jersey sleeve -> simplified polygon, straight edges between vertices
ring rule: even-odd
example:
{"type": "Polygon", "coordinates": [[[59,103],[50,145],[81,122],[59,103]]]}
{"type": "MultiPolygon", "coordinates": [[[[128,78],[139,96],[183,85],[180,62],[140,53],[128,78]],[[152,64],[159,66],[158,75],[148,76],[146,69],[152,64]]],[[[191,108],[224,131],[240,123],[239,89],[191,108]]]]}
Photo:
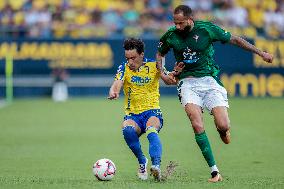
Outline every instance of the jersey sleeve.
{"type": "Polygon", "coordinates": [[[115,76],[114,80],[120,80],[124,81],[125,77],[125,69],[126,63],[123,63],[118,67],[117,72],[115,76]]]}
{"type": "Polygon", "coordinates": [[[172,32],[173,28],[172,28],[168,30],[160,39],[158,47],[158,51],[162,54],[160,55],[166,55],[169,51],[171,47],[168,41],[168,39],[172,32]]]}
{"type": "Polygon", "coordinates": [[[229,41],[231,37],[231,33],[227,31],[216,25],[209,22],[208,23],[208,24],[206,28],[209,33],[210,37],[213,42],[216,41],[222,41],[220,42],[225,43],[229,42],[229,41]]]}

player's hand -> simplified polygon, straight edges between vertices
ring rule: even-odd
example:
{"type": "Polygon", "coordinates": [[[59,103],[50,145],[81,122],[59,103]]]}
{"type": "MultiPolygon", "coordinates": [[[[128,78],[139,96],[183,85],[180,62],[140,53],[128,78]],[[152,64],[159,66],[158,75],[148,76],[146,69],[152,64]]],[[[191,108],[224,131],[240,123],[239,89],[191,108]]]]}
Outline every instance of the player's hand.
{"type": "Polygon", "coordinates": [[[263,51],[260,55],[264,61],[266,61],[268,63],[272,63],[273,59],[273,55],[272,55],[268,53],[263,51]]]}
{"type": "Polygon", "coordinates": [[[109,95],[107,98],[110,100],[115,100],[119,98],[119,93],[111,91],[110,90],[109,95]]]}
{"type": "Polygon", "coordinates": [[[182,62],[176,62],[173,70],[171,73],[175,76],[181,75],[180,74],[183,70],[185,66],[186,65],[182,62]]]}
{"type": "Polygon", "coordinates": [[[171,73],[167,74],[169,75],[163,74],[161,76],[162,79],[166,85],[176,85],[177,84],[177,80],[175,76],[171,73]]]}
{"type": "Polygon", "coordinates": [[[175,86],[179,81],[180,80],[176,77],[178,76],[175,76],[171,71],[168,75],[172,81],[174,81],[175,86]]]}

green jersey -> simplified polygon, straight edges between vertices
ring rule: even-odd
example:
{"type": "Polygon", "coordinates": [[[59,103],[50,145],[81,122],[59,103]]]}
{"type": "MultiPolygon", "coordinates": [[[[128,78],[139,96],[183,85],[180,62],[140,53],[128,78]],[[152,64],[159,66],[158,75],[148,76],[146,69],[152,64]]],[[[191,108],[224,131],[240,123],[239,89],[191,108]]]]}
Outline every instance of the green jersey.
{"type": "Polygon", "coordinates": [[[167,54],[172,47],[174,54],[175,58],[177,62],[184,62],[185,66],[182,72],[179,76],[179,80],[185,78],[189,76],[200,77],[207,76],[211,76],[215,77],[219,72],[219,67],[215,63],[213,58],[214,52],[213,45],[212,43],[216,41],[220,41],[224,43],[228,42],[231,38],[231,34],[218,26],[211,23],[212,22],[199,21],[195,21],[192,30],[186,33],[178,31],[175,26],[171,28],[161,37],[158,49],[159,52],[163,55],[167,54]]]}

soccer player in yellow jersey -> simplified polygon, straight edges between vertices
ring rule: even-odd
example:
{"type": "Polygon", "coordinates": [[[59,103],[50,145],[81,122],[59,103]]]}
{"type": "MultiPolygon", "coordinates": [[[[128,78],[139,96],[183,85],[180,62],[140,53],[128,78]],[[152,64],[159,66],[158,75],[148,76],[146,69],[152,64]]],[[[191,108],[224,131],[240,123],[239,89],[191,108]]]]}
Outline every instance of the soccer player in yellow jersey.
{"type": "Polygon", "coordinates": [[[161,180],[161,173],[160,166],[162,151],[162,145],[158,134],[163,125],[162,113],[159,104],[159,86],[160,70],[157,68],[156,61],[148,59],[144,57],[144,45],[143,40],[131,38],[124,41],[125,57],[127,61],[126,63],[122,63],[118,68],[114,81],[109,91],[109,99],[118,99],[121,88],[123,87],[125,98],[124,104],[125,112],[124,120],[122,126],[122,130],[126,143],[138,160],[139,165],[138,172],[138,176],[141,180],[145,180],[148,178],[147,167],[148,160],[143,153],[140,144],[139,138],[142,134],[146,133],[149,143],[149,154],[151,158],[152,165],[150,170],[155,180],[161,180]]]}

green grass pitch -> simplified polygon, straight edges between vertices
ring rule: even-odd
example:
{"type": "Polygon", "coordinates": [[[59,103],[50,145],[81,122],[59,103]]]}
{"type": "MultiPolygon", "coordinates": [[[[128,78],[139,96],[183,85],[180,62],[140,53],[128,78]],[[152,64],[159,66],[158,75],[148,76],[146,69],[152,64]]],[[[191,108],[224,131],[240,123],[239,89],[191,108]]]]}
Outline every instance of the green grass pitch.
{"type": "MultiPolygon", "coordinates": [[[[160,134],[163,145],[163,153],[162,170],[171,159],[179,164],[175,172],[167,181],[158,183],[151,178],[146,181],[139,181],[136,176],[137,162],[124,142],[120,127],[123,116],[123,100],[109,101],[101,96],[94,98],[72,99],[65,103],[55,103],[48,99],[31,99],[17,100],[12,104],[0,110],[0,188],[61,188],[111,188],[122,189],[151,188],[160,189],[216,188],[284,188],[284,98],[275,99],[263,98],[230,98],[230,110],[229,110],[232,128],[232,143],[228,145],[222,143],[214,126],[212,118],[206,111],[204,118],[207,133],[210,140],[217,163],[224,178],[223,182],[213,184],[207,182],[209,175],[209,170],[194,140],[194,135],[186,116],[176,97],[161,97],[161,106],[164,117],[164,126],[160,134]],[[96,160],[105,157],[113,160],[117,168],[117,173],[112,181],[104,182],[97,181],[91,172],[92,165],[96,160]]],[[[145,136],[141,137],[144,152],[148,155],[148,142],[145,136]]]]}

